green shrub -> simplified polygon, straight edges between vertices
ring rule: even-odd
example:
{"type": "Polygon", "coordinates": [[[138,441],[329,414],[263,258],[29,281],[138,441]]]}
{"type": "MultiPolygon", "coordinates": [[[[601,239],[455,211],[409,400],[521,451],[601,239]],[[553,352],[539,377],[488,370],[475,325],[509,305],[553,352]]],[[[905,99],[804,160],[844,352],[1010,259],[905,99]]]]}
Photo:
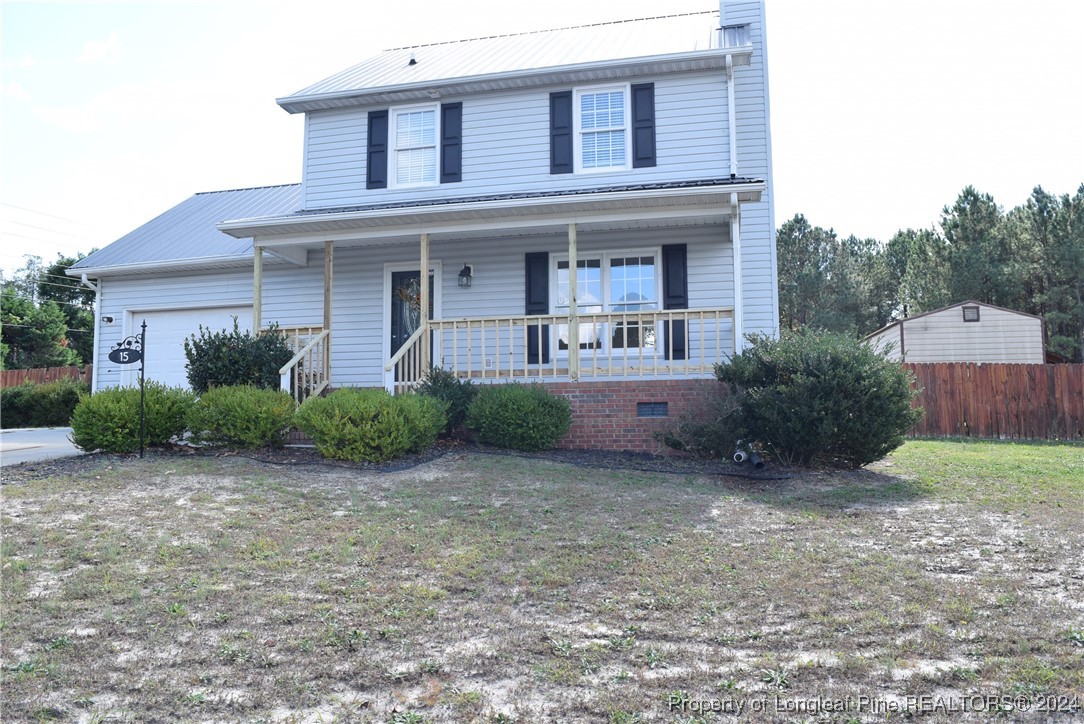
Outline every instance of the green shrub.
{"type": "Polygon", "coordinates": [[[235,318],[232,330],[211,331],[200,325],[198,335],[194,334],[184,341],[188,382],[198,395],[213,387],[222,386],[250,385],[265,389],[279,389],[280,382],[279,369],[293,358],[294,353],[275,326],[258,334],[240,330],[235,318]]]}
{"type": "Polygon", "coordinates": [[[295,402],[289,394],[281,391],[262,389],[249,385],[214,387],[200,396],[188,413],[187,424],[193,442],[252,449],[268,446],[280,447],[285,443],[296,409],[295,402]]]}
{"type": "Polygon", "coordinates": [[[461,380],[452,372],[443,368],[431,367],[420,385],[416,389],[418,394],[435,398],[446,405],[447,422],[443,432],[447,435],[465,423],[467,412],[477,393],[478,388],[469,380],[461,380]]]}
{"type": "Polygon", "coordinates": [[[571,407],[567,399],[550,394],[539,384],[525,385],[513,383],[481,386],[468,411],[467,427],[477,434],[481,441],[495,446],[528,451],[536,451],[552,448],[571,429],[571,407]]]}
{"type": "Polygon", "coordinates": [[[740,394],[740,438],[758,441],[785,463],[807,465],[812,463],[855,468],[880,459],[903,443],[905,434],[921,418],[922,410],[913,408],[912,376],[901,365],[861,342],[847,336],[820,332],[786,334],[782,339],[752,338],[752,346],[725,364],[716,365],[716,378],[731,385],[733,391],[740,394]]]}
{"type": "Polygon", "coordinates": [[[3,428],[38,427],[60,427],[67,426],[80,397],[89,393],[88,384],[72,379],[39,384],[27,383],[0,390],[0,420],[3,428]]]}
{"type": "Polygon", "coordinates": [[[701,408],[682,416],[674,427],[656,432],[655,439],[673,449],[684,451],[701,458],[729,459],[735,450],[736,443],[740,438],[740,396],[728,393],[723,387],[705,401],[701,408]]]}
{"type": "MultiPolygon", "coordinates": [[[[79,448],[89,452],[97,450],[113,453],[129,453],[139,449],[139,423],[140,389],[136,387],[106,389],[81,399],[71,419],[72,441],[79,448]]],[[[145,424],[144,443],[149,446],[162,445],[185,433],[187,414],[194,401],[194,394],[180,388],[171,388],[153,381],[148,381],[145,386],[145,424]]]]}
{"type": "Polygon", "coordinates": [[[355,461],[379,462],[398,457],[408,452],[420,452],[432,444],[446,423],[443,404],[433,398],[410,394],[393,396],[384,390],[341,388],[324,397],[309,398],[300,408],[295,417],[295,424],[312,438],[318,451],[325,457],[355,461]]]}

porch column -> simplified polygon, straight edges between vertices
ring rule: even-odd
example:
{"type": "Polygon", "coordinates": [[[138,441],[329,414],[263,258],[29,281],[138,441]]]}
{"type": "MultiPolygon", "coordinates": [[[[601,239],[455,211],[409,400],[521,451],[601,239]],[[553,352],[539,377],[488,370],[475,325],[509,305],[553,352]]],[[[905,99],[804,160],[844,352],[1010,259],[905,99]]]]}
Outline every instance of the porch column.
{"type": "Polygon", "coordinates": [[[421,362],[423,375],[427,373],[431,362],[430,354],[429,317],[429,236],[426,232],[420,236],[420,278],[419,282],[420,290],[420,306],[419,315],[421,328],[425,330],[421,339],[421,362]]]}
{"type": "Polygon", "coordinates": [[[580,357],[577,282],[578,271],[577,264],[577,230],[575,222],[568,225],[569,286],[568,339],[568,354],[569,376],[572,381],[579,381],[580,357]]]}
{"type": "Polygon", "coordinates": [[[323,330],[328,332],[324,345],[324,379],[330,381],[332,330],[333,270],[333,241],[325,241],[324,248],[324,278],[323,301],[323,330]]]}
{"type": "Polygon", "coordinates": [[[253,247],[253,300],[252,323],[252,330],[254,334],[258,334],[262,324],[262,297],[263,275],[263,248],[254,242],[253,247]]]}
{"type": "Polygon", "coordinates": [[[732,244],[734,288],[733,317],[734,354],[736,355],[742,351],[744,347],[743,314],[742,255],[740,233],[740,209],[737,193],[730,193],[730,235],[732,244]]]}

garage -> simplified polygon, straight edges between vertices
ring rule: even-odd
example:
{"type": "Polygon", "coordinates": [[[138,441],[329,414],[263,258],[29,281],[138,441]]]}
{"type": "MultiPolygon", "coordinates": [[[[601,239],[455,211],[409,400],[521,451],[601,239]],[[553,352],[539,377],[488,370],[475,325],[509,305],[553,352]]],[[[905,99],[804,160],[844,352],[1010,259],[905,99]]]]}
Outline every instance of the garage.
{"type": "MultiPolygon", "coordinates": [[[[128,312],[127,329],[129,334],[139,334],[141,323],[145,320],[147,325],[145,358],[146,378],[172,386],[188,387],[184,349],[184,340],[197,332],[200,325],[212,330],[232,329],[235,317],[242,331],[250,329],[252,317],[252,306],[241,306],[193,308],[144,311],[132,311],[128,312]]],[[[123,374],[125,384],[137,383],[139,365],[131,365],[123,374]]]]}

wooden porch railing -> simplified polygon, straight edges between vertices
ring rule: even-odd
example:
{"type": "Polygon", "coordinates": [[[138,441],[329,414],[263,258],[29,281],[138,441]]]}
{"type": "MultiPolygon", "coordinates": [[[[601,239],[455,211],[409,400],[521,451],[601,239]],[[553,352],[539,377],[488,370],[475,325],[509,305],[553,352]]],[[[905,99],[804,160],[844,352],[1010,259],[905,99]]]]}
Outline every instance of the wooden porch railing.
{"type": "Polygon", "coordinates": [[[391,391],[395,394],[399,394],[410,391],[422,380],[429,368],[429,364],[423,361],[423,344],[424,336],[428,331],[424,322],[402,345],[385,366],[385,373],[392,373],[391,391]]]}
{"type": "MultiPolygon", "coordinates": [[[[450,370],[461,379],[538,381],[565,378],[659,377],[711,373],[715,363],[734,353],[735,345],[732,307],[685,310],[653,310],[580,314],[572,318],[565,314],[492,317],[434,320],[428,322],[433,365],[450,370]],[[579,339],[579,345],[570,349],[569,339],[579,339]]],[[[394,372],[392,391],[398,393],[412,389],[424,375],[428,366],[422,358],[423,329],[416,331],[384,368],[394,372]]]]}
{"type": "Polygon", "coordinates": [[[280,377],[280,389],[292,394],[299,405],[312,396],[320,394],[330,383],[330,330],[317,330],[309,328],[313,336],[295,337],[297,345],[303,340],[308,340],[279,371],[280,377]]]}

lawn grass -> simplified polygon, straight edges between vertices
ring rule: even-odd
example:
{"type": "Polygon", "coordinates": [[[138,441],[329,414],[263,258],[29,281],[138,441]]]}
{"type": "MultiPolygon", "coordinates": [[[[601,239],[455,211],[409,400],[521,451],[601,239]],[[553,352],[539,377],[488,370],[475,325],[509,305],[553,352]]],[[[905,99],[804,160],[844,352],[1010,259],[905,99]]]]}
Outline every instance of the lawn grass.
{"type": "MultiPolygon", "coordinates": [[[[916,441],[865,471],[808,473],[781,482],[591,469],[543,460],[475,454],[447,457],[402,473],[379,474],[336,467],[276,467],[237,458],[159,457],[102,460],[73,476],[36,480],[5,472],[0,635],[4,720],[429,721],[715,721],[698,702],[743,710],[743,721],[815,719],[811,704],[844,701],[846,713],[822,713],[831,721],[881,721],[895,707],[922,714],[919,697],[1021,696],[1084,704],[1084,447],[916,441]],[[806,706],[806,713],[776,712],[778,706],[806,706]]],[[[987,720],[993,713],[942,710],[929,712],[928,721],[987,720]]]]}

